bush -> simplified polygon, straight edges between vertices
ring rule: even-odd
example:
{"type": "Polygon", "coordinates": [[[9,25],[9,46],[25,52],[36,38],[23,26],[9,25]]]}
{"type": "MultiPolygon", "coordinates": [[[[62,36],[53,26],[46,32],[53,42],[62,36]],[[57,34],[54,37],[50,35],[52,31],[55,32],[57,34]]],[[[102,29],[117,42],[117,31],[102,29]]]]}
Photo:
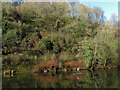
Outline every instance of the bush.
{"type": "Polygon", "coordinates": [[[40,55],[38,58],[39,61],[44,61],[53,60],[57,60],[58,59],[56,54],[55,54],[51,52],[48,52],[43,55],[40,55]]]}
{"type": "Polygon", "coordinates": [[[9,48],[11,48],[15,46],[19,46],[19,41],[21,40],[21,36],[18,35],[18,31],[16,30],[9,30],[9,32],[8,32],[2,36],[2,43],[3,47],[6,46],[9,48]]]}
{"type": "Polygon", "coordinates": [[[44,52],[44,53],[48,51],[48,50],[51,51],[53,50],[53,43],[51,42],[51,38],[47,37],[45,37],[41,39],[40,42],[39,47],[40,51],[44,52]]]}
{"type": "Polygon", "coordinates": [[[72,53],[68,52],[61,52],[59,56],[59,60],[63,61],[63,62],[71,60],[76,60],[76,58],[72,53]]]}

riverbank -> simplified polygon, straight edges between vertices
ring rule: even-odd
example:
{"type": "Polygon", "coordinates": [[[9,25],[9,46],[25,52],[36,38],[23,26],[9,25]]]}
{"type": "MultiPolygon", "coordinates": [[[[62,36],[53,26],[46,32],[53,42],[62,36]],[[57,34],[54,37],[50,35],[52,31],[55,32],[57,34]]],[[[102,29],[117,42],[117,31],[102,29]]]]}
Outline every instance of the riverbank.
{"type": "MultiPolygon", "coordinates": [[[[3,75],[6,76],[13,76],[14,74],[27,73],[50,73],[48,72],[58,73],[67,72],[76,71],[74,72],[79,71],[87,71],[102,70],[107,70],[116,69],[117,71],[118,64],[117,63],[113,63],[107,64],[104,68],[104,64],[98,64],[94,65],[97,67],[91,68],[87,68],[86,69],[85,64],[79,62],[80,64],[81,65],[80,67],[78,66],[74,66],[76,65],[75,62],[77,61],[71,61],[72,63],[71,65],[69,61],[69,65],[68,62],[66,62],[64,67],[59,68],[57,65],[57,62],[56,64],[54,63],[55,64],[50,64],[50,62],[45,63],[45,62],[38,65],[36,65],[32,68],[31,69],[29,68],[30,69],[26,68],[22,67],[23,68],[18,67],[20,68],[17,67],[17,69],[13,68],[15,69],[10,68],[12,69],[6,69],[2,70],[3,75]],[[84,64],[84,67],[81,68],[82,65],[83,66],[84,64]],[[47,64],[51,66],[49,66],[45,65],[47,64]]],[[[52,60],[51,62],[53,62],[52,60]]]]}

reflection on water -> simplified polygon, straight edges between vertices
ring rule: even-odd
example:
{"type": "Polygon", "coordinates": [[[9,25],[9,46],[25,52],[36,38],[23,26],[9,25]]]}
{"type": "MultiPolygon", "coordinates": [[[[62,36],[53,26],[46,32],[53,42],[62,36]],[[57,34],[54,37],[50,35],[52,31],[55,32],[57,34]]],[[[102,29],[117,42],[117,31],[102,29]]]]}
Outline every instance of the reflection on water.
{"type": "Polygon", "coordinates": [[[71,72],[70,72],[54,74],[52,73],[47,73],[39,74],[35,73],[19,74],[15,75],[12,77],[3,76],[3,84],[2,82],[3,86],[1,87],[6,88],[118,88],[118,71],[116,70],[106,70],[108,71],[103,70],[99,70],[97,71],[92,72],[88,71],[71,72]]]}

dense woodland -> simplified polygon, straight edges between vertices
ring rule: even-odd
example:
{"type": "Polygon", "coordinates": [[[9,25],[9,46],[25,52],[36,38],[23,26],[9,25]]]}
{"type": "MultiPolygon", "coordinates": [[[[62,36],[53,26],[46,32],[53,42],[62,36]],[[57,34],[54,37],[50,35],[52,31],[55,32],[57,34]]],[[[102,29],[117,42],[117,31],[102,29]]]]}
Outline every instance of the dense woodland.
{"type": "Polygon", "coordinates": [[[116,63],[117,63],[118,53],[118,37],[117,20],[117,16],[113,14],[110,20],[107,20],[102,9],[98,7],[91,8],[87,6],[80,3],[55,2],[50,3],[44,2],[46,3],[40,2],[39,3],[31,2],[33,3],[25,2],[21,5],[9,4],[4,3],[3,5],[2,3],[2,41],[3,65],[3,69],[13,69],[22,71],[23,70],[30,69],[42,62],[51,60],[55,60],[59,62],[58,63],[59,67],[64,67],[64,63],[67,61],[78,61],[85,62],[87,67],[88,68],[92,67],[96,67],[97,64],[103,64],[104,68],[107,64],[116,63]]]}

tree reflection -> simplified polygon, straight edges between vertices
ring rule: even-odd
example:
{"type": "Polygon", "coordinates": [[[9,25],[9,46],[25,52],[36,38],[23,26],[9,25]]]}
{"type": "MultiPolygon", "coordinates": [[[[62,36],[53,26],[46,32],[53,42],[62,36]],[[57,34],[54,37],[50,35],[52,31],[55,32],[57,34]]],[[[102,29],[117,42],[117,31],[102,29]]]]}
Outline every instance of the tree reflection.
{"type": "Polygon", "coordinates": [[[46,73],[40,74],[36,73],[26,74],[20,74],[14,75],[13,77],[9,76],[11,77],[4,77],[3,75],[3,88],[117,88],[118,86],[118,74],[117,70],[97,70],[93,72],[87,71],[82,70],[84,71],[76,72],[69,72],[56,74],[48,73],[44,74],[46,73]]]}

